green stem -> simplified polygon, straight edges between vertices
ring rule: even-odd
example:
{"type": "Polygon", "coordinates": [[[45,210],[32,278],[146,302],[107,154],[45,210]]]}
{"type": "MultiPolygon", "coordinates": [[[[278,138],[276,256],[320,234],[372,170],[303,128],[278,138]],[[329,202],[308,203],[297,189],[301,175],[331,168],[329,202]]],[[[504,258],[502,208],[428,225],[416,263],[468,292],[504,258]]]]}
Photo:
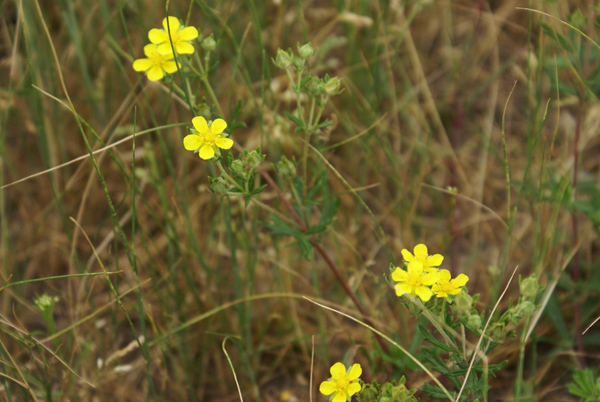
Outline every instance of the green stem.
{"type": "Polygon", "coordinates": [[[232,184],[243,193],[245,192],[244,188],[231,177],[226,171],[222,165],[220,160],[216,162],[216,163],[220,170],[223,176],[232,184]]]}

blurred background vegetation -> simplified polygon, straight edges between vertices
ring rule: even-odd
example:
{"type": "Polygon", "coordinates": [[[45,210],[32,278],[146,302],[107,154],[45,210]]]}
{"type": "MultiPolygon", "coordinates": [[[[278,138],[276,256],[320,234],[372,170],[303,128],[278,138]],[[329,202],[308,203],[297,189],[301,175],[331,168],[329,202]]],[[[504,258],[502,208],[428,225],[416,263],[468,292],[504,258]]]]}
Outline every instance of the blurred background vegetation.
{"type": "MultiPolygon", "coordinates": [[[[164,2],[139,1],[27,1],[0,2],[0,197],[2,290],[0,305],[1,400],[232,401],[240,397],[221,343],[223,339],[246,401],[308,401],[314,335],[313,401],[323,397],[315,391],[333,363],[346,357],[363,364],[363,380],[385,381],[406,374],[408,387],[418,388],[428,379],[411,361],[392,351],[384,354],[369,331],[300,298],[302,294],[360,317],[320,253],[310,250],[305,260],[294,237],[274,235],[265,224],[270,215],[238,198],[220,198],[206,189],[215,167],[183,149],[182,140],[194,114],[165,82],[151,83],[132,70],[132,60],[141,57],[149,28],[158,27],[166,14],[164,2]],[[100,176],[89,157],[15,184],[7,185],[88,154],[82,130],[93,151],[126,138],[122,144],[95,155],[100,176]],[[104,269],[112,275],[84,276],[34,281],[51,276],[102,273],[104,269]],[[83,126],[79,130],[59,75],[83,126]]],[[[445,256],[445,268],[469,275],[469,293],[480,294],[479,307],[492,309],[515,266],[523,277],[535,272],[548,287],[539,302],[544,310],[525,349],[522,400],[578,400],[566,391],[574,369],[597,366],[600,327],[581,333],[600,313],[600,118],[600,49],[571,27],[597,41],[599,36],[597,4],[584,1],[371,1],[202,1],[170,1],[169,12],[218,41],[209,78],[228,122],[239,101],[242,126],[233,132],[234,154],[260,145],[267,156],[264,166],[269,173],[282,156],[299,159],[304,144],[283,112],[294,112],[295,98],[287,75],[271,63],[278,50],[309,42],[319,51],[308,61],[312,74],[342,77],[344,92],[330,101],[323,116],[336,123],[318,133],[312,142],[369,206],[386,235],[382,238],[366,209],[319,157],[310,152],[307,184],[325,183],[314,197],[314,209],[339,197],[340,205],[334,221],[318,239],[378,328],[418,355],[423,340],[416,323],[384,279],[390,263],[401,264],[400,250],[422,243],[445,256]],[[552,17],[516,7],[531,7],[569,23],[571,28],[552,17]]],[[[509,338],[489,356],[491,362],[510,361],[491,383],[490,401],[512,399],[522,338],[509,338]]],[[[272,187],[266,187],[259,201],[286,213],[272,187]]],[[[210,99],[199,80],[190,87],[197,99],[210,99]]],[[[518,297],[518,284],[513,282],[500,306],[518,297]]],[[[291,185],[280,177],[278,185],[289,198],[291,185]]]]}

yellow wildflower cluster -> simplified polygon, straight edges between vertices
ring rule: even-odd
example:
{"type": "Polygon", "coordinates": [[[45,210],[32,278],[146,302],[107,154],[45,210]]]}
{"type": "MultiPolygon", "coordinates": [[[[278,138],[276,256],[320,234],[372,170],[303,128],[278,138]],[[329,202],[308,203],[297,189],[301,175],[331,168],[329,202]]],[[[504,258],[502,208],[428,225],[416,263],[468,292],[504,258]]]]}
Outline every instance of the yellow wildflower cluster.
{"type": "Polygon", "coordinates": [[[191,43],[199,34],[197,29],[191,26],[187,27],[183,26],[177,18],[173,17],[168,17],[163,20],[162,24],[164,29],[151,29],[148,34],[149,39],[151,43],[144,47],[145,58],[138,59],[134,61],[133,66],[134,70],[140,72],[145,72],[149,80],[154,81],[162,79],[165,74],[171,74],[177,71],[178,66],[175,61],[174,49],[177,55],[190,54],[194,53],[194,48],[191,43]]]}
{"type": "Polygon", "coordinates": [[[407,263],[406,271],[398,267],[392,272],[392,279],[398,283],[395,286],[396,293],[399,297],[405,294],[415,295],[425,302],[431,299],[434,294],[439,298],[444,298],[448,299],[450,295],[455,295],[461,292],[463,288],[469,280],[468,276],[463,274],[458,275],[455,279],[451,279],[451,275],[449,271],[444,269],[438,269],[443,261],[443,256],[439,254],[429,256],[427,248],[424,244],[418,244],[414,249],[414,255],[405,249],[401,250],[404,259],[407,263]]]}

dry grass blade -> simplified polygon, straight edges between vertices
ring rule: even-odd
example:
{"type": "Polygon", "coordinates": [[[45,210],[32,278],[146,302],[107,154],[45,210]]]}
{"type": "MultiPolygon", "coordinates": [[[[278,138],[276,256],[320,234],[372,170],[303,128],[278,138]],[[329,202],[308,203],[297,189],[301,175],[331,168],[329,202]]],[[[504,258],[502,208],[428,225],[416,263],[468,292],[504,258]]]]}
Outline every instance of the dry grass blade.
{"type": "Polygon", "coordinates": [[[31,336],[29,332],[13,324],[4,316],[0,315],[0,323],[1,323],[14,329],[25,336],[32,341],[38,345],[43,348],[55,358],[66,368],[73,374],[82,381],[92,387],[95,388],[93,384],[82,377],[73,370],[67,363],[57,356],[55,352],[45,345],[39,340],[31,336]]]}
{"type": "MultiPolygon", "coordinates": [[[[504,290],[498,299],[488,318],[484,327],[481,335],[476,346],[476,350],[479,350],[481,343],[483,340],[485,333],[494,314],[502,299],[506,293],[518,269],[518,265],[514,270],[504,290]]],[[[467,382],[474,363],[476,357],[476,353],[474,353],[465,376],[464,380],[458,395],[455,401],[458,402],[465,387],[467,382]]]]}
{"type": "Polygon", "coordinates": [[[17,371],[22,380],[22,382],[16,382],[19,384],[23,386],[28,390],[32,397],[34,401],[38,401],[38,400],[35,395],[35,394],[27,382],[22,372],[19,368],[17,364],[14,360],[2,341],[1,337],[0,339],[0,344],[12,363],[13,366],[17,371]]]}

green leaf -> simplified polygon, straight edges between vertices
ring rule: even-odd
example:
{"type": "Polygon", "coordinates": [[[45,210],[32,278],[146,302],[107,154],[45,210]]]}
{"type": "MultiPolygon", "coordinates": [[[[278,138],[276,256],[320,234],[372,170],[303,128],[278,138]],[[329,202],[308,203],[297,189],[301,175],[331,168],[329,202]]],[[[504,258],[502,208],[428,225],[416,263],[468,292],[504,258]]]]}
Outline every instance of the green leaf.
{"type": "Polygon", "coordinates": [[[430,331],[429,331],[423,326],[419,325],[418,328],[425,340],[431,343],[437,347],[447,352],[454,352],[454,349],[440,341],[432,335],[430,331]]]}
{"type": "Polygon", "coordinates": [[[267,228],[275,235],[285,235],[290,236],[295,238],[300,249],[303,257],[308,260],[310,259],[310,253],[312,249],[312,244],[305,234],[299,230],[290,226],[285,222],[276,216],[274,215],[270,215],[270,222],[261,222],[261,224],[267,228]]]}
{"type": "Polygon", "coordinates": [[[285,115],[293,122],[297,125],[300,126],[302,126],[302,122],[299,119],[299,118],[288,112],[285,112],[285,115]]]}

